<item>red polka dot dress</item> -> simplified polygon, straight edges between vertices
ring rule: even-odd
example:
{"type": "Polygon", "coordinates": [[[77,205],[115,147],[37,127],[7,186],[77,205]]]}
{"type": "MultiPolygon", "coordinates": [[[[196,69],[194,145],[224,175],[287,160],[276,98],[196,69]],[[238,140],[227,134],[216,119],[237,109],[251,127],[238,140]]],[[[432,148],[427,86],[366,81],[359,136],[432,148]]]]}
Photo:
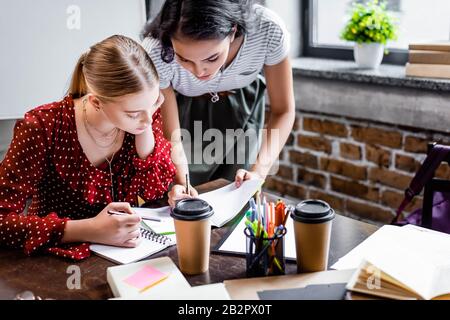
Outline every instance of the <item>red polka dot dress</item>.
{"type": "MultiPolygon", "coordinates": [[[[90,255],[88,243],[61,244],[66,222],[70,219],[82,219],[96,216],[108,203],[112,202],[110,173],[106,161],[98,167],[93,166],[86,157],[78,140],[75,119],[74,103],[72,97],[68,96],[61,101],[41,106],[26,113],[24,119],[17,121],[14,130],[14,136],[7,153],[0,166],[0,247],[23,248],[28,255],[40,252],[49,253],[78,260],[85,258],[90,255]],[[27,212],[23,213],[28,199],[32,199],[27,212]]],[[[145,159],[140,159],[136,151],[134,135],[126,133],[122,146],[112,161],[113,182],[115,201],[127,201],[133,206],[137,206],[137,195],[147,201],[162,197],[169,187],[176,170],[170,158],[171,144],[163,138],[160,110],[153,115],[153,131],[155,138],[154,151],[145,159]]]]}

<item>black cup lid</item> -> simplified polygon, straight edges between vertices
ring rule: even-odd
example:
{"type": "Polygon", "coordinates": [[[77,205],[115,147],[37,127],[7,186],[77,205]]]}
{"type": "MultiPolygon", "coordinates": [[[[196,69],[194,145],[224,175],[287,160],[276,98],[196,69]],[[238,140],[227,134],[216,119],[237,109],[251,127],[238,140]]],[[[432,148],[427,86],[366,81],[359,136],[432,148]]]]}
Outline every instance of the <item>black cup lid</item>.
{"type": "Polygon", "coordinates": [[[325,201],[312,199],[302,201],[296,205],[295,210],[291,213],[291,217],[296,221],[306,223],[321,223],[326,222],[333,219],[335,215],[334,210],[325,201]]]}
{"type": "Polygon", "coordinates": [[[177,202],[171,213],[171,215],[174,219],[192,221],[200,220],[208,218],[214,213],[213,208],[205,201],[201,199],[195,198],[191,198],[187,199],[183,199],[177,202]]]}

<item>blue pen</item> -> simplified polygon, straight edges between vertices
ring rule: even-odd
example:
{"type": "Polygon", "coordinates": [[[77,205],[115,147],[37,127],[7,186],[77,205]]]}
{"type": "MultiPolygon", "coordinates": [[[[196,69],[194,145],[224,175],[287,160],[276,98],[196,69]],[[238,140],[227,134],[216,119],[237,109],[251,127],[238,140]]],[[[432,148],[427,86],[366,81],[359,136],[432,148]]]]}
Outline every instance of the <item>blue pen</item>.
{"type": "Polygon", "coordinates": [[[254,221],[255,220],[256,212],[256,206],[255,202],[253,198],[250,198],[249,204],[250,202],[250,207],[252,211],[251,221],[254,221]]]}

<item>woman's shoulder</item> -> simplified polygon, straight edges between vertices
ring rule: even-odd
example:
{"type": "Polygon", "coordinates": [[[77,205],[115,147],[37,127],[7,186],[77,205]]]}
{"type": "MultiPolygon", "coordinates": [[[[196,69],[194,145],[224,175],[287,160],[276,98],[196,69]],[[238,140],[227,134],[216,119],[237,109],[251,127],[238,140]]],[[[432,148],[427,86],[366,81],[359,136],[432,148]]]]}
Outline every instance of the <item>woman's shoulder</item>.
{"type": "Polygon", "coordinates": [[[150,36],[146,36],[142,41],[141,44],[142,46],[149,55],[152,60],[152,61],[158,69],[162,67],[170,68],[171,63],[166,63],[166,62],[162,60],[162,46],[161,42],[157,39],[150,36]]]}
{"type": "Polygon", "coordinates": [[[253,17],[251,18],[253,23],[251,23],[247,34],[247,55],[258,56],[264,59],[264,65],[275,65],[282,61],[289,54],[290,44],[290,35],[283,20],[273,11],[271,9],[255,4],[253,17]],[[264,57],[260,56],[264,53],[264,57]]]}
{"type": "Polygon", "coordinates": [[[71,95],[68,95],[61,100],[50,102],[36,107],[27,112],[26,114],[51,114],[60,112],[61,110],[65,108],[73,105],[73,99],[71,95]]]}
{"type": "Polygon", "coordinates": [[[280,32],[287,33],[287,29],[285,23],[277,13],[270,9],[261,5],[257,4],[254,7],[253,26],[249,30],[254,33],[257,34],[272,32],[275,30],[280,32]]]}
{"type": "Polygon", "coordinates": [[[162,47],[160,42],[158,39],[154,38],[151,36],[146,36],[141,42],[142,47],[149,53],[153,51],[158,51],[160,52],[162,47]]]}
{"type": "Polygon", "coordinates": [[[162,56],[162,46],[159,40],[150,36],[147,36],[142,40],[141,45],[146,51],[150,57],[157,71],[160,78],[160,85],[163,90],[168,87],[174,75],[174,71],[177,67],[174,59],[172,62],[167,62],[163,61],[162,56]]]}
{"type": "Polygon", "coordinates": [[[69,110],[73,105],[73,101],[72,96],[68,95],[61,100],[48,103],[38,106],[26,112],[23,118],[20,122],[27,127],[49,129],[54,126],[57,121],[66,121],[63,119],[69,119],[69,110]]]}

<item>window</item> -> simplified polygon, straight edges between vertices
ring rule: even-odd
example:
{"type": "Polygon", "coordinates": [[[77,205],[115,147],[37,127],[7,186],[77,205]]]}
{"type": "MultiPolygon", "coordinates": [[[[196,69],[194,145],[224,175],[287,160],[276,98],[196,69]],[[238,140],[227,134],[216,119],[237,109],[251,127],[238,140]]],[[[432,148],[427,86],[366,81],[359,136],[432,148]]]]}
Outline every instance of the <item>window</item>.
{"type": "MultiPolygon", "coordinates": [[[[407,54],[408,44],[412,42],[418,42],[449,39],[450,29],[450,1],[446,0],[387,0],[387,7],[398,20],[399,28],[399,40],[388,42],[389,53],[382,61],[386,63],[403,64],[407,61],[407,54]]],[[[353,0],[307,0],[303,9],[303,17],[305,22],[304,43],[305,55],[341,59],[353,59],[352,44],[340,39],[340,34],[350,14],[353,0]]],[[[366,0],[358,0],[355,2],[366,2],[366,0]]]]}
{"type": "Polygon", "coordinates": [[[145,0],[146,11],[147,15],[147,20],[153,19],[159,12],[161,8],[164,3],[164,0],[145,0]]]}

